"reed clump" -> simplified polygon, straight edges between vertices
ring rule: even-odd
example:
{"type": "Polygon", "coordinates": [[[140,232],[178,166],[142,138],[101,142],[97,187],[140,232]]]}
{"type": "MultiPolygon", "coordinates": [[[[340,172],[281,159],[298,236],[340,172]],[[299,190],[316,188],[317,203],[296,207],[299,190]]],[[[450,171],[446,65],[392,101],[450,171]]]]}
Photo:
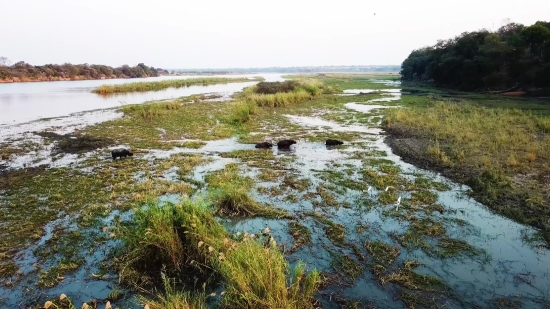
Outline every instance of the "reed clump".
{"type": "Polygon", "coordinates": [[[244,77],[236,78],[210,77],[206,78],[192,78],[186,79],[168,80],[149,82],[138,82],[114,85],[103,85],[91,91],[96,94],[106,95],[118,93],[142,92],[149,91],[158,91],[170,88],[179,88],[197,85],[201,85],[203,86],[215,84],[221,84],[241,82],[246,82],[262,80],[264,79],[256,77],[257,78],[252,79],[244,77]]]}
{"type": "MultiPolygon", "coordinates": [[[[142,299],[142,302],[152,308],[204,308],[204,294],[179,293],[167,284],[164,276],[155,280],[154,276],[165,269],[167,277],[174,277],[183,282],[174,282],[174,285],[184,283],[188,279],[193,278],[192,285],[206,287],[210,283],[222,283],[225,289],[221,304],[223,308],[313,308],[314,296],[320,284],[319,274],[316,270],[306,273],[305,265],[299,262],[296,267],[291,268],[276,244],[268,229],[258,234],[239,233],[231,236],[214,217],[214,210],[201,200],[192,201],[188,199],[177,205],[167,203],[162,205],[152,203],[141,209],[136,210],[133,223],[119,227],[118,235],[125,244],[120,256],[119,265],[123,282],[133,278],[163,281],[166,293],[153,300],[142,299]]],[[[144,280],[134,280],[130,283],[143,284],[144,280]]]]}

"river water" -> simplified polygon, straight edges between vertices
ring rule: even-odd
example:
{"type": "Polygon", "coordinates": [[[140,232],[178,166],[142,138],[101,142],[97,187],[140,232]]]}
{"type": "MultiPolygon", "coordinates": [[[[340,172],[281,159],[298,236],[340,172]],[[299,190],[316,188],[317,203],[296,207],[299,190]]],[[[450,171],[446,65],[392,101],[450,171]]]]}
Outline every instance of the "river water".
{"type": "Polygon", "coordinates": [[[105,84],[120,84],[144,81],[150,82],[171,79],[183,79],[205,77],[252,77],[262,76],[268,81],[275,81],[282,80],[281,74],[250,74],[246,75],[220,75],[198,76],[164,76],[148,78],[97,80],[71,81],[39,82],[0,84],[0,128],[10,125],[46,118],[65,116],[78,112],[115,107],[124,104],[134,104],[148,101],[174,98],[196,94],[211,93],[219,93],[223,95],[229,95],[255,83],[255,82],[220,84],[205,86],[194,86],[179,88],[171,88],[159,91],[119,94],[112,95],[107,97],[92,93],[91,90],[105,84]]]}

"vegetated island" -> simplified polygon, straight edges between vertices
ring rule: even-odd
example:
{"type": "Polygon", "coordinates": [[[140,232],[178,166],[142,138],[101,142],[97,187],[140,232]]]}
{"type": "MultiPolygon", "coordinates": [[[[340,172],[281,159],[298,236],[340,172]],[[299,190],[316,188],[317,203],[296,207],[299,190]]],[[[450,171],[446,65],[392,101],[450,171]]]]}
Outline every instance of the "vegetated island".
{"type": "Polygon", "coordinates": [[[434,46],[426,47],[413,51],[403,63],[401,73],[404,81],[431,81],[437,86],[454,88],[465,91],[512,92],[517,95],[526,94],[531,95],[546,96],[550,95],[550,22],[539,21],[528,27],[520,24],[510,23],[493,32],[486,30],[471,32],[465,32],[452,39],[438,41],[434,46]]]}
{"type": "Polygon", "coordinates": [[[9,61],[4,57],[0,57],[0,83],[31,82],[54,81],[91,80],[100,79],[133,78],[155,77],[164,74],[168,74],[168,71],[159,68],[149,67],[142,63],[132,67],[125,65],[115,68],[109,66],[103,65],[75,64],[66,63],[61,65],[53,64],[48,64],[40,66],[35,66],[21,61],[9,66],[9,61]]]}
{"type": "Polygon", "coordinates": [[[186,79],[168,80],[149,82],[139,82],[114,85],[103,85],[91,91],[98,94],[105,95],[119,93],[140,92],[149,91],[157,91],[169,88],[175,88],[188,87],[194,85],[201,85],[222,84],[240,82],[264,81],[264,78],[260,77],[249,78],[245,77],[228,78],[209,77],[205,78],[194,78],[186,79]]]}

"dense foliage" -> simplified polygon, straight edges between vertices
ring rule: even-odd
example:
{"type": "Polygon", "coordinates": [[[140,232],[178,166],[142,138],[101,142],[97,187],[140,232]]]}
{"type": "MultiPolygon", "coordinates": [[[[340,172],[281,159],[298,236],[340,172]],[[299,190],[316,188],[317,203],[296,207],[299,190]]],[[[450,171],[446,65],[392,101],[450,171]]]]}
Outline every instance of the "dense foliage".
{"type": "Polygon", "coordinates": [[[6,60],[4,63],[0,63],[0,80],[15,80],[19,81],[32,80],[53,80],[76,79],[90,79],[113,78],[133,78],[157,76],[161,73],[167,73],[165,70],[148,67],[142,63],[132,67],[125,65],[115,68],[109,66],[103,65],[75,64],[66,63],[61,65],[51,64],[36,66],[31,65],[22,61],[16,63],[10,66],[6,65],[6,60]]]}
{"type": "Polygon", "coordinates": [[[437,86],[454,87],[464,90],[493,89],[504,89],[518,85],[524,89],[543,88],[550,88],[550,22],[538,22],[528,27],[520,24],[512,23],[505,25],[495,32],[484,30],[473,32],[466,32],[452,39],[440,41],[433,46],[414,50],[402,64],[401,72],[403,80],[432,80],[437,86]]]}

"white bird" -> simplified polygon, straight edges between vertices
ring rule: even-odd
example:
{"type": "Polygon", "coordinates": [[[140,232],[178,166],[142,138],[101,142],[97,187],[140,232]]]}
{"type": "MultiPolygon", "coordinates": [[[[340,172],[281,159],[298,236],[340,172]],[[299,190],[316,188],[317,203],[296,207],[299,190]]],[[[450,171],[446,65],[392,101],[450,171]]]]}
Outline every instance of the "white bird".
{"type": "Polygon", "coordinates": [[[367,190],[363,190],[363,192],[367,193],[371,191],[372,187],[373,186],[368,186],[367,190]]]}
{"type": "Polygon", "coordinates": [[[385,190],[387,192],[389,188],[395,188],[392,186],[387,186],[385,190]]]}
{"type": "Polygon", "coordinates": [[[396,204],[396,209],[394,210],[398,211],[401,201],[401,196],[399,196],[397,201],[396,204]]]}

